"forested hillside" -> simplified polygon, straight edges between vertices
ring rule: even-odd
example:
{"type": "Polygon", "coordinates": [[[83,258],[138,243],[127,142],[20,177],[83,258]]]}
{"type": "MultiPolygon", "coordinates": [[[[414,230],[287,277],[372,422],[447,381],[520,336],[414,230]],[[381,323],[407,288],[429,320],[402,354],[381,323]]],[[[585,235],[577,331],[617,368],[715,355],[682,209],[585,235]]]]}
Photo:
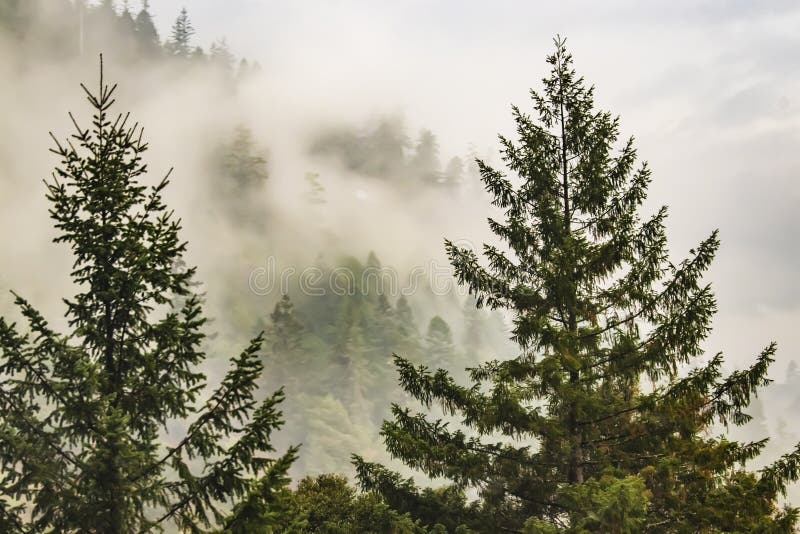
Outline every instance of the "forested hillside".
{"type": "MultiPolygon", "coordinates": [[[[392,353],[402,353],[414,360],[459,371],[508,344],[503,316],[480,310],[465,292],[440,295],[430,286],[429,257],[404,258],[402,266],[382,265],[377,241],[366,247],[349,239],[341,223],[324,224],[325,213],[340,209],[347,200],[331,188],[341,186],[342,178],[331,180],[313,169],[344,170],[355,185],[362,179],[379,181],[390,191],[422,197],[459,198],[470,185],[475,190],[477,167],[457,157],[442,165],[435,135],[424,129],[417,144],[399,121],[382,117],[373,125],[324,126],[307,140],[307,168],[291,178],[296,216],[308,220],[318,234],[307,238],[303,251],[290,268],[319,270],[319,287],[299,287],[300,277],[296,274],[283,298],[278,279],[269,293],[249,286],[248,277],[287,246],[286,226],[297,221],[287,221],[277,206],[285,200],[268,187],[275,180],[270,147],[256,136],[253,124],[243,120],[210,135],[195,162],[207,176],[196,185],[204,190],[194,192],[211,224],[223,226],[236,236],[232,260],[213,264],[216,294],[212,296],[208,346],[235,344],[243,333],[266,331],[262,387],[268,392],[284,385],[287,395],[285,414],[292,421],[276,437],[280,445],[304,444],[305,454],[292,467],[293,476],[334,472],[353,473],[350,456],[354,450],[372,450],[375,458],[388,458],[376,444],[377,430],[391,403],[402,399],[391,362],[392,353]],[[344,274],[340,291],[332,292],[329,281],[344,274]]],[[[164,69],[166,78],[188,75],[223,92],[215,94],[235,108],[237,85],[246,83],[247,73],[260,68],[234,56],[222,39],[205,51],[197,45],[189,12],[177,13],[170,35],[158,36],[147,4],[139,11],[105,2],[96,6],[43,0],[7,4],[1,17],[19,55],[14,68],[26,72],[38,62],[93,57],[102,52],[113,72],[164,69]],[[64,22],[47,27],[55,17],[64,22]]],[[[206,288],[198,283],[194,288],[202,296],[206,288]]],[[[289,262],[280,257],[282,269],[289,262]]]]}

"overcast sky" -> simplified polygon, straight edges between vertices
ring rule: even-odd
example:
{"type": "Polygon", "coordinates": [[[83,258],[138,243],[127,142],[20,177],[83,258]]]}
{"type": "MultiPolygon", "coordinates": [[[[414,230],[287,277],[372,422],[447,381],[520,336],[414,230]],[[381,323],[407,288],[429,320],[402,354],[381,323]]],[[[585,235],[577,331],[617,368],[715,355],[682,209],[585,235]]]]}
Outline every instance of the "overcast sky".
{"type": "Polygon", "coordinates": [[[151,5],[163,37],[168,35],[169,26],[182,5],[188,8],[200,45],[225,36],[235,54],[260,62],[268,80],[296,96],[295,103],[323,112],[333,109],[353,110],[354,120],[378,113],[401,113],[411,128],[428,127],[439,136],[444,153],[461,153],[470,142],[483,149],[494,146],[497,132],[511,133],[509,104],[528,105],[527,92],[548,72],[544,60],[557,33],[567,37],[578,71],[597,86],[597,105],[620,115],[623,135],[635,135],[641,157],[649,161],[654,175],[650,205],[670,204],[669,233],[676,260],[717,226],[721,230],[722,248],[712,273],[720,304],[716,333],[709,342],[709,351],[724,350],[734,364],[742,364],[773,338],[781,344],[776,374],[780,375],[788,359],[800,359],[800,296],[797,204],[800,199],[798,180],[800,116],[800,3],[787,1],[564,2],[382,1],[154,0],[151,5]]]}

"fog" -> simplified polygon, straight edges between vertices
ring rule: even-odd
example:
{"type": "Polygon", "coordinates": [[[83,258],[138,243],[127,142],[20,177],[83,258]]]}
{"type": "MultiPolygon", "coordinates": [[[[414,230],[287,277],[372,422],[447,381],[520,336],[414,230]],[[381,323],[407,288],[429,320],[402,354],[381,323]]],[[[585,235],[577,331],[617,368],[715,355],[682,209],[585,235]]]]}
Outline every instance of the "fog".
{"type": "MultiPolygon", "coordinates": [[[[283,102],[279,108],[296,117],[334,120],[358,124],[380,113],[401,113],[413,129],[426,126],[437,134],[445,154],[460,155],[470,143],[483,153],[496,147],[495,134],[511,132],[510,104],[527,105],[527,91],[544,76],[543,60],[556,33],[566,35],[580,73],[597,86],[598,105],[620,115],[622,133],[636,136],[640,157],[650,162],[654,175],[649,205],[670,205],[669,238],[677,258],[715,228],[721,229],[722,248],[712,272],[720,307],[709,351],[725,350],[727,361],[743,366],[769,339],[777,340],[781,349],[773,371],[780,376],[800,347],[800,336],[792,326],[798,318],[798,285],[794,280],[800,261],[795,244],[800,224],[792,214],[800,193],[795,176],[800,157],[796,150],[800,118],[797,22],[800,10],[793,2],[779,2],[757,7],[743,2],[673,2],[656,6],[627,1],[598,4],[567,1],[551,7],[504,2],[490,6],[480,2],[404,2],[390,5],[351,1],[325,3],[236,1],[236,9],[224,9],[212,0],[195,0],[190,7],[198,30],[208,41],[224,36],[238,52],[263,64],[263,86],[252,89],[259,102],[283,102]]],[[[470,216],[453,218],[462,225],[454,233],[445,224],[439,234],[481,241],[482,213],[467,210],[470,216]]],[[[164,34],[182,2],[165,0],[154,6],[155,20],[164,34]]]]}

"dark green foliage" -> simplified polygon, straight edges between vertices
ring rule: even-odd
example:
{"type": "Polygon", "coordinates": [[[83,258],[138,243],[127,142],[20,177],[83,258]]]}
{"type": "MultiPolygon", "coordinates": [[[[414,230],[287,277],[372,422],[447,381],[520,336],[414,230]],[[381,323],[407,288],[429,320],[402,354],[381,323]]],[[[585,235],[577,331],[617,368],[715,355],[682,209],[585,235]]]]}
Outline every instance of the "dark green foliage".
{"type": "Polygon", "coordinates": [[[377,464],[366,462],[358,455],[353,455],[353,461],[361,488],[365,491],[379,494],[394,510],[409,513],[423,525],[428,525],[432,530],[443,529],[447,532],[467,533],[472,531],[485,532],[495,531],[498,526],[492,522],[490,515],[483,512],[478,502],[468,502],[464,490],[454,485],[435,489],[428,488],[420,489],[416,487],[412,479],[403,477],[377,464]]]}
{"type": "Polygon", "coordinates": [[[394,511],[375,494],[367,493],[359,493],[349,485],[344,477],[337,475],[321,475],[316,477],[307,477],[301,480],[294,492],[284,492],[283,501],[288,504],[288,512],[284,518],[281,532],[332,534],[368,533],[373,534],[422,534],[428,531],[420,527],[406,515],[401,515],[394,511]]]}
{"type": "Polygon", "coordinates": [[[623,534],[635,534],[646,530],[646,517],[649,494],[641,477],[633,476],[621,477],[609,472],[597,478],[565,488],[562,497],[568,517],[561,519],[568,527],[556,526],[552,522],[533,517],[526,522],[522,531],[527,534],[565,533],[584,534],[596,532],[609,532],[623,534]]]}
{"type": "Polygon", "coordinates": [[[295,457],[290,455],[284,455],[269,467],[267,473],[254,483],[246,497],[236,504],[232,512],[224,521],[224,528],[221,534],[271,534],[275,532],[297,532],[305,523],[294,511],[286,497],[289,480],[286,474],[295,457]]]}
{"type": "MultiPolygon", "coordinates": [[[[444,477],[460,488],[476,488],[482,513],[490,517],[495,529],[521,530],[526,525],[535,530],[693,532],[704,530],[789,532],[797,517],[796,509],[777,510],[777,498],[797,476],[800,455],[793,451],[755,476],[743,467],[758,455],[766,442],[740,443],[707,437],[714,424],[739,425],[750,419],[745,411],[758,390],[769,383],[766,375],[776,347],[770,344],[748,368],[723,376],[721,355],[703,359],[702,344],[710,330],[717,302],[703,277],[719,245],[716,230],[676,265],[668,260],[664,207],[644,219],[639,214],[651,176],[646,164],[638,165],[632,140],[620,140],[616,117],[594,109],[593,89],[575,74],[562,40],[556,40],[556,52],[547,59],[552,69],[541,93],[532,91],[533,115],[512,107],[519,141],[500,137],[507,174],[478,161],[484,185],[505,219],[489,219],[489,226],[505,246],[484,245],[485,267],[474,252],[445,242],[457,278],[477,297],[477,304],[510,311],[514,319],[513,340],[521,347],[519,357],[486,363],[470,371],[470,385],[459,385],[447,371],[436,371],[396,358],[402,388],[426,407],[436,405],[447,415],[463,423],[462,428],[395,404],[392,419],[383,424],[382,433],[389,453],[431,477],[444,477]],[[720,513],[721,502],[736,513],[720,513]]],[[[377,467],[361,468],[361,485],[376,488],[377,467]]],[[[415,514],[414,508],[397,508],[415,514]]]]}
{"type": "Polygon", "coordinates": [[[271,434],[283,424],[279,407],[284,395],[280,390],[259,403],[253,396],[263,367],[259,352],[263,337],[258,336],[235,358],[220,384],[204,402],[206,378],[197,368],[207,356],[202,352],[204,319],[198,297],[191,293],[194,268],[175,269],[187,245],[179,239],[180,224],[161,200],[168,179],[146,186],[147,167],[141,159],[147,149],[138,125],[130,126],[128,116],[110,116],[114,88],[103,84],[102,73],[98,92],[85,91],[94,113],[91,126],[85,130],[73,119],[76,131],[67,142],[56,141],[54,152],[62,160],[47,188],[58,242],[70,245],[74,258],[72,277],[78,294],[65,300],[68,333],[57,333],[25,299],[16,295],[16,303],[27,324],[27,334],[0,318],[0,453],[3,476],[0,480],[1,524],[33,532],[125,532],[153,530],[170,523],[191,532],[222,523],[231,504],[242,500],[236,514],[266,513],[266,496],[285,483],[285,473],[297,453],[294,448],[277,460],[269,459],[271,434]],[[162,445],[163,433],[175,422],[192,417],[186,433],[175,445],[162,445]],[[183,300],[178,312],[173,307],[176,298],[183,300]]]}

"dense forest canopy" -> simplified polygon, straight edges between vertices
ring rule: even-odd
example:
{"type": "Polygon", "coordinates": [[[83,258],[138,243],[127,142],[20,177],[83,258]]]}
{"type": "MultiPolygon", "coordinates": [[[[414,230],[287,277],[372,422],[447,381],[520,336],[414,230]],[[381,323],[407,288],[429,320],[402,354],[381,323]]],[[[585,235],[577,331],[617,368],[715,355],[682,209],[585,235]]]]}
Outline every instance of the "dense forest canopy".
{"type": "MultiPolygon", "coordinates": [[[[285,79],[276,53],[234,49],[190,4],[166,14],[165,3],[104,0],[6,0],[0,4],[0,72],[7,81],[0,107],[7,119],[0,127],[0,235],[4,242],[0,287],[14,291],[0,306],[0,530],[28,532],[461,532],[792,532],[798,519],[794,482],[800,473],[795,422],[800,376],[791,352],[768,341],[787,338],[783,328],[754,328],[746,335],[764,346],[734,343],[733,357],[715,353],[730,344],[714,334],[717,301],[708,282],[730,261],[727,225],[703,238],[706,227],[673,233],[706,215],[661,210],[670,173],[639,163],[662,138],[646,128],[635,144],[588,80],[598,71],[578,53],[577,70],[562,38],[543,65],[526,56],[524,83],[533,86],[531,105],[512,106],[511,127],[479,120],[482,131],[513,131],[488,148],[477,148],[453,133],[476,121],[488,100],[471,102],[455,128],[424,114],[405,114],[389,104],[366,112],[366,102],[342,107],[327,100],[323,86],[285,79]]],[[[408,98],[448,100],[422,80],[408,98]]],[[[774,300],[766,282],[737,286],[744,300],[758,287],[774,300]]],[[[265,20],[262,35],[271,43],[286,38],[265,20]]],[[[598,91],[615,90],[620,81],[604,77],[598,91]]],[[[720,297],[720,317],[733,300],[720,297]]],[[[488,70],[478,86],[493,85],[488,70]]],[[[766,215],[749,218],[759,229],[766,215]]]]}

